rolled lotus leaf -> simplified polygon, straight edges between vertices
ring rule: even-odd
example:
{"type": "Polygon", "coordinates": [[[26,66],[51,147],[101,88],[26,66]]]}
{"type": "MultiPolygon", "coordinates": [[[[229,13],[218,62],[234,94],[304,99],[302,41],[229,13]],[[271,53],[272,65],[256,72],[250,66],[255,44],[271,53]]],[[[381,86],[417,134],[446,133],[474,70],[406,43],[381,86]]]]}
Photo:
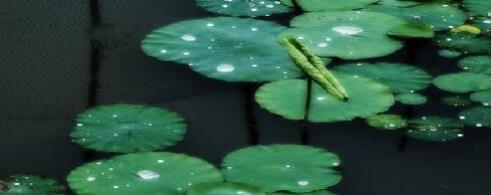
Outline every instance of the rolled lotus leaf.
{"type": "Polygon", "coordinates": [[[315,12],[322,11],[343,10],[359,9],[379,1],[380,0],[296,0],[299,6],[305,11],[317,11],[315,12]]]}
{"type": "Polygon", "coordinates": [[[487,55],[485,56],[472,56],[466,57],[462,59],[458,62],[459,67],[464,70],[479,73],[491,75],[491,56],[487,55]]]}
{"type": "Polygon", "coordinates": [[[371,58],[383,56],[390,54],[398,50],[403,46],[400,41],[390,38],[387,34],[390,28],[407,23],[402,19],[397,17],[382,13],[362,11],[331,11],[327,12],[312,12],[301,15],[294,18],[291,23],[292,28],[285,30],[279,37],[293,37],[305,44],[316,54],[323,57],[337,57],[345,59],[356,59],[371,58]]]}
{"type": "Polygon", "coordinates": [[[406,127],[407,125],[407,120],[398,115],[390,114],[379,114],[381,115],[377,115],[371,116],[366,118],[366,122],[372,127],[380,129],[389,130],[394,130],[406,127]]]}
{"type": "Polygon", "coordinates": [[[224,158],[222,165],[222,171],[226,180],[232,182],[239,182],[257,186],[268,192],[282,191],[286,191],[299,193],[317,191],[335,185],[341,181],[341,174],[331,168],[339,165],[340,161],[338,156],[325,150],[308,146],[296,145],[271,145],[269,146],[254,146],[238,150],[231,153],[224,158]]]}
{"type": "Polygon", "coordinates": [[[222,177],[219,171],[212,165],[200,159],[181,154],[162,152],[156,153],[140,153],[117,156],[110,159],[88,163],[73,170],[68,177],[67,180],[71,188],[78,194],[109,195],[161,194],[168,195],[180,195],[185,194],[188,189],[197,184],[208,182],[222,182],[222,177]]]}
{"type": "Polygon", "coordinates": [[[268,16],[272,14],[285,13],[293,10],[286,5],[283,5],[280,0],[196,0],[197,4],[202,7],[208,11],[221,14],[233,16],[253,16],[251,17],[260,16],[268,16]]]}
{"type": "Polygon", "coordinates": [[[76,127],[70,135],[73,140],[84,148],[93,149],[98,151],[127,153],[130,152],[153,151],[166,148],[173,145],[182,139],[186,131],[186,125],[183,118],[175,113],[161,108],[138,105],[134,105],[118,104],[119,105],[102,106],[90,109],[78,115],[76,127]]]}
{"type": "Polygon", "coordinates": [[[393,93],[409,93],[420,90],[424,89],[431,84],[431,77],[428,73],[421,69],[417,67],[404,64],[394,63],[378,63],[374,64],[366,63],[358,63],[354,64],[348,64],[335,67],[334,70],[345,73],[359,76],[375,80],[389,87],[393,93]]]}
{"type": "Polygon", "coordinates": [[[25,194],[38,195],[60,195],[65,194],[65,187],[57,182],[56,180],[48,178],[43,178],[38,176],[30,175],[14,175],[7,178],[0,180],[0,194],[5,195],[12,195],[19,194],[27,195],[25,194]]]}
{"type": "Polygon", "coordinates": [[[430,116],[426,117],[422,117],[417,119],[410,120],[410,130],[408,130],[407,135],[412,138],[417,140],[426,141],[439,142],[443,142],[455,140],[460,138],[464,135],[462,131],[463,125],[462,123],[455,119],[437,116],[430,116]]]}
{"type": "Polygon", "coordinates": [[[144,52],[148,55],[164,61],[171,61],[188,64],[195,71],[208,77],[228,81],[258,82],[273,81],[284,79],[295,78],[303,74],[293,63],[286,52],[278,42],[277,35],[286,28],[273,22],[262,21],[251,19],[246,19],[227,17],[216,17],[203,19],[191,20],[180,22],[154,30],[142,41],[142,47],[144,52]]]}
{"type": "MultiPolygon", "coordinates": [[[[307,121],[312,122],[329,122],[348,121],[358,117],[363,118],[387,111],[394,103],[394,97],[388,87],[372,80],[366,78],[338,73],[334,72],[334,74],[341,84],[346,90],[350,98],[346,101],[340,100],[328,93],[318,85],[314,83],[312,87],[310,107],[307,121]]],[[[306,112],[305,108],[307,93],[307,81],[295,79],[296,80],[286,80],[265,84],[256,93],[256,100],[260,106],[275,114],[277,114],[287,119],[294,120],[303,120],[306,112]]]]}
{"type": "Polygon", "coordinates": [[[491,76],[483,74],[470,72],[462,72],[460,73],[454,73],[450,74],[442,75],[438,77],[433,80],[434,85],[440,89],[443,90],[456,93],[465,93],[474,91],[487,90],[491,89],[491,76]]]}
{"type": "Polygon", "coordinates": [[[479,15],[491,17],[491,1],[487,0],[463,0],[462,3],[465,8],[476,14],[480,14],[479,15]]]}
{"type": "Polygon", "coordinates": [[[469,126],[479,127],[486,127],[491,128],[491,108],[482,106],[478,107],[469,108],[464,110],[459,113],[459,117],[465,124],[469,126]]]}
{"type": "Polygon", "coordinates": [[[187,193],[186,195],[243,195],[266,195],[265,191],[264,193],[260,188],[254,186],[238,183],[228,183],[218,182],[214,182],[212,183],[206,183],[198,184],[190,189],[187,193]]]}
{"type": "Polygon", "coordinates": [[[491,104],[491,90],[487,90],[485,91],[481,91],[475,92],[471,94],[470,99],[476,102],[482,103],[483,106],[490,106],[491,104]]]}
{"type": "Polygon", "coordinates": [[[420,94],[416,93],[408,93],[404,94],[398,94],[395,99],[403,104],[410,105],[421,105],[426,103],[427,102],[427,98],[424,96],[420,94]]]}

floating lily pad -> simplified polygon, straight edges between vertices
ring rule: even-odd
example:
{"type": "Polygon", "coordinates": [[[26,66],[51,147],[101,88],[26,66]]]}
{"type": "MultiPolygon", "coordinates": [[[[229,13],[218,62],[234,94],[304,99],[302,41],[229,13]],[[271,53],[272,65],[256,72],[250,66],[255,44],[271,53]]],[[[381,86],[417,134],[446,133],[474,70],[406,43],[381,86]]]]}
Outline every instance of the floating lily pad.
{"type": "Polygon", "coordinates": [[[337,155],[322,149],[298,145],[272,145],[268,146],[255,146],[235,151],[226,156],[222,164],[224,177],[227,181],[244,183],[260,187],[267,192],[286,191],[301,193],[324,189],[337,184],[341,179],[341,175],[331,168],[339,165],[340,161],[337,155]]]}
{"type": "Polygon", "coordinates": [[[177,195],[184,194],[191,187],[196,184],[208,182],[218,182],[222,181],[222,177],[219,171],[210,164],[200,159],[185,155],[163,152],[157,153],[140,153],[117,156],[110,159],[89,163],[77,168],[71,172],[67,179],[70,186],[77,194],[112,195],[156,194],[177,195]]]}
{"type": "Polygon", "coordinates": [[[480,107],[469,108],[465,110],[464,110],[459,113],[459,117],[466,125],[478,127],[491,127],[491,108],[482,106],[480,107]]]}
{"type": "Polygon", "coordinates": [[[472,21],[474,25],[476,25],[480,30],[481,28],[481,33],[487,35],[487,36],[491,36],[491,18],[489,17],[479,17],[472,21]]]}
{"type": "Polygon", "coordinates": [[[417,1],[399,0],[382,0],[378,2],[378,3],[382,5],[389,6],[403,7],[412,6],[420,4],[421,3],[417,1]]]}
{"type": "Polygon", "coordinates": [[[16,175],[9,177],[4,180],[0,180],[0,194],[20,194],[43,195],[57,195],[65,194],[65,187],[58,183],[56,180],[47,178],[42,178],[38,176],[28,175],[16,175]]]}
{"type": "Polygon", "coordinates": [[[305,11],[322,11],[343,10],[347,10],[363,8],[364,7],[379,1],[380,0],[296,0],[300,7],[305,11]]]}
{"type": "Polygon", "coordinates": [[[367,78],[372,79],[388,86],[395,93],[408,93],[424,89],[431,84],[431,76],[423,70],[419,68],[412,66],[403,64],[393,63],[378,63],[374,64],[364,63],[358,63],[356,64],[349,64],[336,67],[335,70],[342,72],[367,78]]]}
{"type": "MultiPolygon", "coordinates": [[[[328,93],[318,85],[314,83],[312,87],[310,111],[308,120],[312,122],[332,122],[352,120],[357,117],[363,118],[383,112],[389,109],[394,103],[394,97],[388,87],[372,80],[360,77],[338,73],[335,74],[337,78],[345,89],[350,98],[346,101],[340,100],[328,93]]],[[[285,80],[266,84],[259,88],[256,94],[256,101],[264,108],[271,112],[279,115],[291,120],[300,120],[304,119],[307,88],[307,82],[304,80],[296,80],[285,80]]]]}
{"type": "Polygon", "coordinates": [[[401,25],[397,26],[393,27],[395,28],[390,29],[388,33],[389,35],[404,38],[433,38],[434,34],[434,32],[432,28],[424,24],[410,23],[401,25]]]}
{"type": "Polygon", "coordinates": [[[431,27],[435,30],[445,30],[453,28],[461,25],[465,22],[467,18],[464,12],[453,6],[449,4],[439,4],[431,3],[429,4],[424,4],[408,7],[402,9],[405,18],[413,22],[417,22],[425,24],[431,27]]]}
{"type": "Polygon", "coordinates": [[[290,7],[293,7],[294,5],[293,0],[280,0],[281,3],[290,7]]]}
{"type": "Polygon", "coordinates": [[[471,56],[463,59],[458,62],[459,67],[464,70],[491,75],[491,56],[471,56]]]}
{"type": "Polygon", "coordinates": [[[465,93],[475,91],[486,90],[491,89],[491,76],[483,74],[470,72],[460,72],[462,73],[457,73],[442,75],[434,79],[433,83],[440,89],[456,93],[465,93]]]}
{"type": "Polygon", "coordinates": [[[403,46],[400,41],[390,38],[387,34],[392,27],[407,23],[402,19],[397,17],[382,13],[362,11],[331,11],[329,12],[311,12],[298,16],[292,20],[291,25],[293,27],[283,32],[280,36],[285,37],[294,37],[305,44],[319,56],[328,57],[337,57],[345,59],[357,59],[378,57],[387,55],[399,50],[403,46]]]}
{"type": "Polygon", "coordinates": [[[302,72],[295,66],[286,52],[277,40],[277,34],[286,28],[273,22],[262,21],[251,19],[245,19],[226,17],[218,17],[214,18],[200,19],[181,22],[157,29],[148,35],[142,42],[142,47],[145,53],[158,59],[166,61],[172,61],[189,64],[193,70],[208,77],[228,81],[246,81],[253,82],[272,81],[289,78],[294,78],[302,75],[302,72]]]}
{"type": "Polygon", "coordinates": [[[431,116],[427,117],[424,117],[417,119],[410,120],[411,128],[407,133],[408,136],[414,139],[424,141],[442,142],[455,140],[463,137],[463,133],[461,129],[463,128],[463,124],[459,122],[459,121],[455,119],[437,116],[431,116]]]}
{"type": "Polygon", "coordinates": [[[470,100],[468,98],[460,96],[446,96],[448,97],[444,97],[441,99],[441,103],[445,105],[457,107],[462,107],[467,106],[471,104],[470,100]]]}
{"type": "Polygon", "coordinates": [[[441,57],[450,58],[456,58],[461,56],[462,54],[461,52],[454,50],[450,50],[442,49],[444,50],[439,50],[438,53],[441,57]]]}
{"type": "Polygon", "coordinates": [[[487,38],[475,35],[468,33],[462,32],[460,33],[448,33],[437,36],[435,40],[436,44],[441,47],[446,49],[450,49],[459,51],[463,53],[487,53],[491,52],[491,39],[487,39],[487,38]]]}
{"type": "Polygon", "coordinates": [[[196,0],[198,5],[211,12],[227,15],[234,16],[253,16],[251,17],[260,16],[267,16],[273,14],[290,12],[292,10],[289,6],[281,4],[280,0],[196,0]]]}
{"type": "Polygon", "coordinates": [[[377,115],[371,116],[366,118],[366,122],[371,126],[375,128],[389,130],[394,130],[406,127],[407,125],[407,120],[398,115],[390,114],[379,114],[381,115],[377,115]]]}
{"type": "Polygon", "coordinates": [[[424,96],[420,94],[416,93],[408,93],[404,94],[400,94],[396,96],[396,100],[402,103],[402,104],[411,105],[421,105],[426,103],[427,102],[427,98],[424,96]]]}
{"type": "Polygon", "coordinates": [[[475,92],[471,94],[470,99],[476,102],[480,102],[481,103],[485,106],[487,106],[491,105],[491,90],[486,90],[488,91],[481,91],[475,92]]]}
{"type": "Polygon", "coordinates": [[[310,192],[306,193],[293,193],[283,192],[271,193],[268,195],[336,195],[333,193],[325,190],[321,190],[321,191],[310,192]]]}
{"type": "Polygon", "coordinates": [[[267,194],[260,189],[260,188],[244,184],[238,183],[229,183],[215,182],[213,183],[205,183],[199,184],[191,188],[186,195],[243,195],[265,195],[267,194]]]}
{"type": "Polygon", "coordinates": [[[483,16],[491,16],[491,1],[487,0],[463,0],[463,6],[472,12],[483,16]]]}
{"type": "Polygon", "coordinates": [[[86,148],[108,152],[122,152],[120,153],[147,151],[152,151],[165,148],[173,145],[182,139],[186,129],[184,119],[177,114],[161,108],[136,105],[131,105],[119,104],[121,105],[101,106],[88,110],[80,114],[77,118],[77,124],[74,130],[70,135],[75,142],[86,148]]]}

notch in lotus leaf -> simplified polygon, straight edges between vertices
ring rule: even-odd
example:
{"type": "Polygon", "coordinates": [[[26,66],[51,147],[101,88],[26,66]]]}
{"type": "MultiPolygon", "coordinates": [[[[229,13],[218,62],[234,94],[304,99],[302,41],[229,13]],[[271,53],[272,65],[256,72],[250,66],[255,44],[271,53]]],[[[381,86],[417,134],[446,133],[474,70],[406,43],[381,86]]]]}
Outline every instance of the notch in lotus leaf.
{"type": "Polygon", "coordinates": [[[90,109],[78,115],[77,119],[77,124],[74,130],[70,135],[74,141],[85,148],[92,149],[99,151],[125,153],[132,152],[153,151],[163,149],[173,145],[182,139],[186,131],[186,125],[183,118],[177,114],[168,110],[156,107],[149,107],[141,105],[137,105],[117,104],[119,105],[101,106],[90,109]]]}

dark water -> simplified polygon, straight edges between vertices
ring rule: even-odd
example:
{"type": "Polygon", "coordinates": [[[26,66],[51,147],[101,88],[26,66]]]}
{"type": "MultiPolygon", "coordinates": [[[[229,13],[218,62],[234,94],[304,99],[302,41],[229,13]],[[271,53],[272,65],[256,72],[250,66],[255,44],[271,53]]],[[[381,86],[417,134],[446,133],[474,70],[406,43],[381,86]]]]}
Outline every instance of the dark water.
{"type": "MultiPolygon", "coordinates": [[[[102,104],[133,103],[163,106],[180,113],[188,120],[189,131],[184,140],[170,150],[198,156],[218,165],[225,154],[236,149],[256,143],[262,144],[281,143],[302,143],[325,148],[340,155],[343,162],[341,169],[345,179],[332,190],[342,195],[482,195],[491,194],[491,130],[484,128],[467,128],[463,139],[445,143],[433,143],[410,140],[405,137],[403,131],[393,132],[380,131],[369,127],[361,120],[331,124],[305,124],[285,120],[270,114],[257,106],[251,98],[256,85],[232,84],[204,78],[182,66],[168,62],[160,62],[144,55],[139,48],[140,40],[152,29],[173,22],[212,15],[194,5],[193,0],[79,0],[1,0],[0,8],[0,177],[18,173],[43,175],[63,180],[70,170],[86,162],[110,155],[84,151],[69,140],[68,134],[74,125],[73,120],[75,115],[89,107],[102,104]]],[[[456,71],[455,60],[438,57],[436,48],[429,42],[411,42],[404,50],[382,59],[371,59],[367,61],[403,62],[418,65],[433,75],[456,71]]],[[[440,104],[440,98],[449,95],[431,87],[423,92],[430,99],[427,104],[418,107],[397,105],[391,111],[409,118],[432,115],[455,116],[460,109],[440,104]]],[[[285,24],[291,16],[284,15],[271,18],[285,24]]]]}

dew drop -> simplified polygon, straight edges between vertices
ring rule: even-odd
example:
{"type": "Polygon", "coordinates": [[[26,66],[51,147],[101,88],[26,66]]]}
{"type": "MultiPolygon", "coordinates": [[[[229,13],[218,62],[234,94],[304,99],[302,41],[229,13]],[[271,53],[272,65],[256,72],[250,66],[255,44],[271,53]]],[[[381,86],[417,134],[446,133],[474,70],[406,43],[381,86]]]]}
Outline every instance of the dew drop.
{"type": "Polygon", "coordinates": [[[229,64],[221,64],[217,66],[216,70],[219,72],[225,73],[232,72],[236,69],[235,68],[233,65],[229,64]]]}
{"type": "Polygon", "coordinates": [[[301,186],[304,186],[309,185],[309,182],[304,180],[300,180],[302,181],[298,181],[297,184],[301,186]]]}
{"type": "Polygon", "coordinates": [[[186,41],[195,41],[196,39],[196,37],[192,35],[188,34],[186,34],[181,37],[181,38],[186,41]]]}
{"type": "Polygon", "coordinates": [[[159,174],[152,171],[146,170],[139,170],[141,171],[137,171],[139,172],[137,173],[139,177],[145,180],[154,179],[159,178],[160,176],[159,174]]]}
{"type": "Polygon", "coordinates": [[[338,26],[333,28],[332,29],[332,30],[337,32],[343,35],[347,35],[347,36],[359,34],[359,33],[363,32],[363,29],[357,27],[351,26],[338,26]]]}
{"type": "Polygon", "coordinates": [[[93,181],[97,179],[94,177],[87,177],[86,180],[89,181],[93,181]]]}

